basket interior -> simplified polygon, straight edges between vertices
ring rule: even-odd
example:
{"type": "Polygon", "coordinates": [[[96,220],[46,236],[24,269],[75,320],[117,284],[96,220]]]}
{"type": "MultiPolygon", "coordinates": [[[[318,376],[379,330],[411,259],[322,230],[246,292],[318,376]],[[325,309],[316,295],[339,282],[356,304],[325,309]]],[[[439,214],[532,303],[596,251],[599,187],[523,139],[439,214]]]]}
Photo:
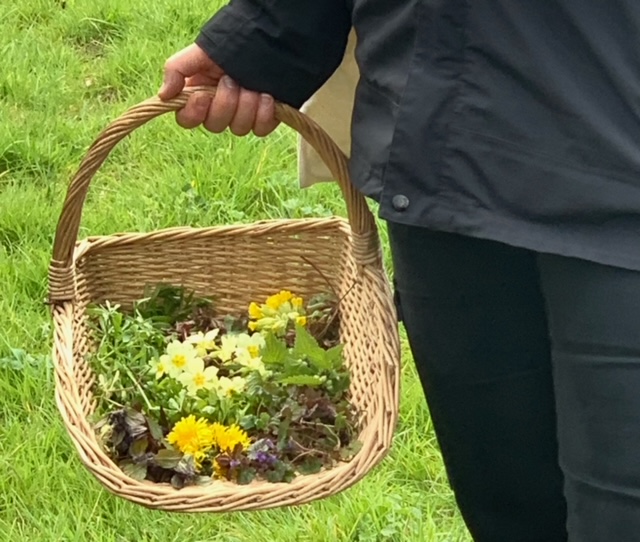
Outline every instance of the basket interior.
{"type": "Polygon", "coordinates": [[[353,402],[360,411],[361,438],[366,437],[366,428],[376,412],[384,383],[385,362],[379,355],[380,328],[382,319],[379,297],[366,275],[359,276],[352,255],[349,229],[340,219],[310,230],[303,225],[265,231],[261,234],[249,229],[230,235],[226,229],[185,230],[183,235],[164,236],[142,235],[132,238],[113,236],[92,239],[79,244],[76,261],[76,299],[74,305],[73,349],[75,361],[74,378],[83,403],[82,408],[87,418],[93,411],[91,392],[93,377],[84,359],[89,347],[85,310],[89,304],[109,301],[126,307],[143,295],[146,286],[161,283],[170,283],[194,289],[198,295],[212,296],[219,312],[243,312],[251,301],[259,301],[282,289],[287,289],[306,299],[312,295],[327,291],[329,282],[341,299],[341,339],[345,346],[344,354],[352,375],[351,393],[353,402]]]}

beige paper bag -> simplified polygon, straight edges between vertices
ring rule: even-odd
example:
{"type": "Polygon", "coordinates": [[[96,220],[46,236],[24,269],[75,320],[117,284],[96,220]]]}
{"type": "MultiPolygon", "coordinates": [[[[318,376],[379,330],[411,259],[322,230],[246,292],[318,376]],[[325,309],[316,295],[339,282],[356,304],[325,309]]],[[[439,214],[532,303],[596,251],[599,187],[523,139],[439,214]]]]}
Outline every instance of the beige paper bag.
{"type": "MultiPolygon", "coordinates": [[[[309,116],[316,122],[328,133],[348,157],[350,153],[351,143],[350,133],[355,91],[359,76],[359,73],[354,54],[356,38],[353,29],[350,34],[344,58],[342,63],[327,82],[302,106],[301,111],[309,116]]],[[[330,173],[315,151],[299,135],[298,140],[298,165],[300,188],[306,188],[316,183],[335,180],[330,173]]]]}

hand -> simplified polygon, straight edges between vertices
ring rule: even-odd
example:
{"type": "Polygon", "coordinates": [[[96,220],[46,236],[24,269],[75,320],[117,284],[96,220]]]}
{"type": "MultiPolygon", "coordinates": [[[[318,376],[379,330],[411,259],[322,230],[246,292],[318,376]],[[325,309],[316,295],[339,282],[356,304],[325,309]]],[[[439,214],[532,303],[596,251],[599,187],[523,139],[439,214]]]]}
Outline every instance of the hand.
{"type": "Polygon", "coordinates": [[[228,127],[234,135],[245,136],[251,131],[258,136],[266,136],[274,130],[279,123],[275,118],[274,100],[272,96],[252,91],[242,88],[233,80],[197,45],[193,44],[171,56],[165,63],[163,84],[157,95],[163,100],[168,100],[176,96],[187,86],[212,85],[218,88],[215,98],[204,92],[196,92],[189,98],[185,107],[176,113],[176,120],[179,125],[189,130],[203,124],[205,129],[215,133],[221,133],[228,127]]]}

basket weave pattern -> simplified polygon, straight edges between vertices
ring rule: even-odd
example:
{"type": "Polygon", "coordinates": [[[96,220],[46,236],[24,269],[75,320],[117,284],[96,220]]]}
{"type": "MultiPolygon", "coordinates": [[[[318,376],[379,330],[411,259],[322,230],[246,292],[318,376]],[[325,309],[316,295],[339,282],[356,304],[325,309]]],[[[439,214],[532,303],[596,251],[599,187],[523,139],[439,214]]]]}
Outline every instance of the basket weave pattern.
{"type": "Polygon", "coordinates": [[[55,333],[53,351],[56,381],[56,401],[66,428],[83,464],[110,492],[147,507],[181,512],[217,512],[261,509],[302,504],[338,493],[360,480],[386,455],[390,446],[398,414],[399,348],[396,317],[388,281],[382,265],[375,223],[366,203],[349,182],[345,156],[319,127],[299,112],[279,103],[275,111],[280,120],[297,130],[316,149],[340,183],[347,205],[349,220],[340,218],[273,220],[240,225],[203,228],[177,227],[148,233],[117,234],[76,241],[84,199],[92,178],[117,142],[153,117],[183,107],[192,91],[216,92],[211,87],[185,90],[180,96],[166,103],[154,98],[137,105],[111,124],[93,143],[70,185],[58,226],[50,270],[50,297],[55,333]],[[290,483],[275,484],[257,481],[245,486],[217,480],[207,486],[188,487],[178,490],[169,485],[136,481],[126,476],[102,450],[93,431],[90,418],[95,406],[91,391],[95,378],[85,360],[90,347],[85,309],[89,304],[106,301],[129,306],[142,295],[146,285],[167,282],[194,289],[198,295],[212,296],[220,313],[244,311],[251,300],[262,299],[283,288],[305,297],[328,290],[327,279],[340,297],[340,332],[346,360],[352,375],[351,394],[353,402],[362,413],[359,438],[364,446],[352,460],[314,475],[299,476],[290,483]]]}

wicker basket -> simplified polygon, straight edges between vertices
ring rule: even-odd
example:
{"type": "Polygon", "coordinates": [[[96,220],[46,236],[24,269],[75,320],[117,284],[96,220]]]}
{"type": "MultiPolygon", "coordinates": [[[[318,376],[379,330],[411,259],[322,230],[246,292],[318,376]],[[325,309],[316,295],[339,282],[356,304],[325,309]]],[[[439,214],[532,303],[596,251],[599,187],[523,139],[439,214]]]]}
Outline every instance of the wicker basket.
{"type": "Polygon", "coordinates": [[[399,344],[396,316],[388,281],[383,268],[375,221],[365,201],[349,182],[345,157],[323,130],[301,113],[280,103],[275,106],[278,119],[298,131],[318,152],[340,184],[347,205],[349,221],[340,218],[269,220],[246,225],[201,228],[179,227],[147,233],[130,233],[96,237],[77,241],[82,208],[91,179],[117,143],[140,126],[163,113],[179,110],[195,90],[215,93],[215,88],[190,88],[166,103],[154,97],[133,107],[104,130],[90,148],[71,183],[57,227],[50,273],[50,300],[55,328],[53,351],[56,381],[56,402],[67,430],[85,467],[112,493],[149,508],[186,512],[213,512],[253,510],[301,504],[336,494],[357,482],[384,457],[390,446],[398,414],[399,344]],[[305,296],[327,290],[327,277],[341,297],[341,335],[346,359],[352,373],[351,398],[363,412],[360,437],[363,447],[352,460],[314,475],[299,476],[289,483],[254,482],[245,486],[222,481],[178,490],[168,485],[137,481],[126,476],[100,448],[89,419],[95,406],[91,390],[95,379],[84,359],[89,347],[86,313],[87,304],[108,300],[126,306],[141,297],[147,283],[170,282],[192,288],[200,295],[215,295],[220,311],[237,311],[255,299],[266,297],[276,289],[288,289],[305,296]],[[175,261],[194,263],[176,266],[175,261]]]}

